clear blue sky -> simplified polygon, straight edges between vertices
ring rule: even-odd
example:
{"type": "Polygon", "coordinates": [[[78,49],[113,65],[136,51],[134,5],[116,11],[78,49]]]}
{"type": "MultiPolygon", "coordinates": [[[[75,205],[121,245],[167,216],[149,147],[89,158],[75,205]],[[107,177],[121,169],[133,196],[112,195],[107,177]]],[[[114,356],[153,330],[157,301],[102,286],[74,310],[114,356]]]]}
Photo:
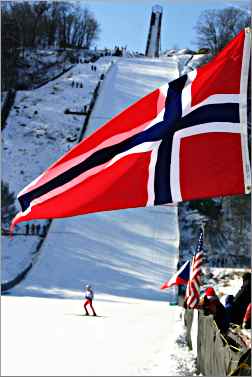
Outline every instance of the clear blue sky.
{"type": "Polygon", "coordinates": [[[82,6],[86,6],[95,14],[96,18],[100,25],[101,29],[100,37],[96,44],[98,48],[112,48],[116,45],[123,46],[127,46],[129,50],[144,52],[145,50],[152,5],[158,4],[163,7],[163,15],[161,37],[161,49],[163,50],[177,46],[181,48],[187,47],[190,48],[196,48],[195,44],[196,38],[194,27],[201,12],[206,9],[219,9],[231,5],[241,7],[248,6],[249,0],[188,0],[124,0],[87,0],[81,2],[82,6]]]}

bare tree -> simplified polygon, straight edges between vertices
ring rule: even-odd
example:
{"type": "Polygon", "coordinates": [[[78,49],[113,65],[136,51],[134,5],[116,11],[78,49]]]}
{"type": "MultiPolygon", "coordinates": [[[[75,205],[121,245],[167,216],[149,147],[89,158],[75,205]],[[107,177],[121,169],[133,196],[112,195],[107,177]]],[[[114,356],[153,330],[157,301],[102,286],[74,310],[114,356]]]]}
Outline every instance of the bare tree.
{"type": "Polygon", "coordinates": [[[58,37],[58,32],[60,16],[60,9],[61,3],[56,1],[55,0],[52,4],[51,8],[49,8],[48,14],[45,20],[44,21],[44,26],[45,32],[47,36],[47,42],[48,46],[53,46],[57,43],[58,37]]]}
{"type": "Polygon", "coordinates": [[[85,48],[90,49],[91,46],[94,41],[98,38],[98,34],[100,30],[97,21],[92,17],[90,17],[87,22],[86,29],[86,33],[85,48]]]}
{"type": "Polygon", "coordinates": [[[91,46],[94,40],[96,40],[100,31],[100,27],[93,14],[86,8],[83,9],[77,6],[72,10],[72,12],[68,14],[65,20],[65,41],[68,46],[73,47],[81,48],[85,48],[89,49],[91,46]]]}
{"type": "Polygon", "coordinates": [[[32,11],[33,15],[32,35],[31,38],[31,46],[34,47],[35,45],[36,39],[38,35],[37,31],[38,33],[39,28],[42,18],[43,14],[49,9],[50,5],[48,2],[44,1],[37,1],[39,2],[34,2],[31,6],[32,11]]]}
{"type": "Polygon", "coordinates": [[[2,18],[1,29],[1,45],[2,49],[1,60],[1,69],[2,73],[1,78],[1,86],[3,91],[7,90],[15,85],[16,79],[16,68],[19,57],[20,49],[19,51],[20,43],[20,36],[18,27],[13,19],[10,14],[10,7],[8,2],[1,2],[1,14],[2,18]]]}
{"type": "Polygon", "coordinates": [[[206,10],[202,12],[198,20],[195,28],[197,33],[197,44],[199,48],[209,48],[213,56],[217,53],[233,38],[244,28],[250,25],[250,15],[248,11],[244,10],[234,7],[229,7],[222,9],[218,10],[214,9],[206,10]]]}
{"type": "Polygon", "coordinates": [[[87,26],[90,18],[90,14],[87,8],[85,8],[80,18],[76,19],[76,23],[75,28],[73,35],[73,45],[75,45],[79,47],[85,47],[85,41],[87,30],[87,26]]]}
{"type": "Polygon", "coordinates": [[[98,37],[100,30],[99,25],[94,16],[89,10],[78,3],[67,1],[21,1],[1,1],[1,23],[2,27],[1,40],[3,53],[1,57],[2,67],[2,86],[5,90],[16,85],[17,81],[17,77],[18,65],[23,64],[22,58],[25,58],[25,49],[30,48],[44,47],[81,48],[90,48],[92,44],[98,37]]]}
{"type": "Polygon", "coordinates": [[[89,48],[93,42],[97,38],[100,31],[99,25],[94,16],[87,8],[84,8],[77,3],[66,1],[53,2],[43,1],[3,1],[1,4],[3,25],[12,24],[12,30],[15,25],[19,48],[24,52],[25,48],[30,47],[34,48],[42,43],[48,46],[59,46],[64,48],[68,47],[81,48],[89,48]]]}

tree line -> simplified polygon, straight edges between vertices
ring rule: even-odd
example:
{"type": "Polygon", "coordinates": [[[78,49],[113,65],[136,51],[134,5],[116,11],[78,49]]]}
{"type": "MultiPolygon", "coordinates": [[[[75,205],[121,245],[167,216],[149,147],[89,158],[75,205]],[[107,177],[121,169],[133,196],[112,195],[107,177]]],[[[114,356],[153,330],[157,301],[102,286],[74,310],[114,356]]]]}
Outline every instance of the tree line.
{"type": "Polygon", "coordinates": [[[89,49],[94,41],[98,38],[100,28],[98,23],[91,11],[86,8],[81,7],[78,3],[67,2],[27,1],[16,2],[9,1],[1,1],[2,23],[2,47],[6,52],[6,49],[17,48],[56,47],[57,48],[82,48],[89,49]]]}
{"type": "Polygon", "coordinates": [[[67,48],[76,49],[89,49],[98,37],[100,32],[100,28],[98,23],[91,11],[75,2],[57,1],[50,2],[46,1],[1,1],[1,42],[2,52],[1,56],[2,78],[2,90],[7,90],[17,85],[17,72],[19,67],[25,66],[24,58],[26,49],[49,48],[62,49],[63,51],[67,48]]]}
{"type": "Polygon", "coordinates": [[[247,9],[241,9],[237,7],[231,6],[226,8],[220,9],[209,9],[202,12],[198,19],[195,27],[197,42],[196,42],[199,48],[203,47],[209,49],[211,54],[214,56],[221,50],[224,48],[227,43],[231,40],[243,29],[251,25],[251,12],[247,9]]]}
{"type": "MultiPolygon", "coordinates": [[[[251,219],[251,195],[234,196],[220,198],[212,198],[204,200],[196,200],[188,202],[188,208],[192,210],[197,210],[199,214],[207,219],[206,226],[206,232],[208,235],[208,247],[218,254],[218,249],[227,250],[227,239],[232,244],[233,254],[243,256],[245,265],[250,257],[249,253],[251,241],[250,227],[251,219]]],[[[204,64],[223,49],[229,41],[233,39],[241,30],[251,25],[251,13],[249,9],[243,9],[231,6],[223,9],[209,9],[202,12],[197,21],[195,28],[197,41],[196,43],[199,48],[204,48],[208,49],[210,53],[207,59],[201,64],[204,64]]],[[[251,74],[249,74],[247,104],[248,149],[251,150],[251,74]]],[[[181,203],[180,208],[186,205],[181,203]]],[[[239,261],[237,256],[237,262],[239,266],[239,261]]]]}

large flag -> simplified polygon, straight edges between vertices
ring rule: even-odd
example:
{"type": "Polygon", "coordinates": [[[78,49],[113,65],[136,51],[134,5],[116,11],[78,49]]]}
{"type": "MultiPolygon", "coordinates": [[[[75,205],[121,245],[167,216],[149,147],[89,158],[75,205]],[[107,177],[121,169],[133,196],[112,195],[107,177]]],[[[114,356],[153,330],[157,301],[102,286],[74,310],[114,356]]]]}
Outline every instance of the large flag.
{"type": "Polygon", "coordinates": [[[190,261],[186,261],[182,266],[169,280],[165,282],[161,285],[160,289],[164,289],[169,288],[174,285],[187,285],[189,279],[190,271],[190,261]]]}
{"type": "Polygon", "coordinates": [[[243,194],[249,192],[251,184],[249,157],[247,142],[247,89],[249,66],[250,32],[246,30],[241,32],[209,63],[155,90],[116,116],[102,127],[78,144],[20,192],[18,196],[22,210],[13,220],[11,230],[19,222],[33,219],[56,218],[73,216],[95,212],[127,208],[150,206],[209,197],[243,194]]]}
{"type": "Polygon", "coordinates": [[[187,284],[186,292],[185,296],[185,300],[187,307],[188,308],[192,308],[192,309],[196,307],[199,301],[200,297],[200,280],[201,270],[203,258],[203,231],[201,227],[199,237],[197,244],[197,247],[192,259],[190,273],[190,277],[187,284]]]}

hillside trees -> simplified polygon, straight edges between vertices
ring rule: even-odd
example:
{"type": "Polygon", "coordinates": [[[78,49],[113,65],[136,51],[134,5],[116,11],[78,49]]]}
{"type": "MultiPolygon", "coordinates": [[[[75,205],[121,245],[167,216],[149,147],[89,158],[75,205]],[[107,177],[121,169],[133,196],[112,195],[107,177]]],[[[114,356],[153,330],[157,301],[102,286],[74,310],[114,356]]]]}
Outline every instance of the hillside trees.
{"type": "Polygon", "coordinates": [[[100,30],[99,25],[94,16],[88,9],[83,7],[77,3],[71,2],[67,2],[27,1],[14,2],[3,1],[1,5],[3,28],[7,27],[7,23],[12,23],[15,27],[15,31],[18,42],[19,48],[39,47],[42,45],[52,47],[90,48],[92,44],[98,37],[100,30]]]}
{"type": "MultiPolygon", "coordinates": [[[[198,20],[195,28],[197,33],[197,39],[198,47],[209,48],[212,56],[216,54],[233,38],[244,28],[250,25],[251,19],[249,11],[234,7],[228,7],[223,9],[211,9],[203,11],[198,20]]],[[[190,202],[190,209],[197,209],[199,213],[207,216],[210,220],[215,220],[223,215],[222,207],[225,206],[226,198],[217,198],[211,199],[195,201],[190,202]]],[[[248,92],[248,142],[248,146],[249,152],[251,145],[251,76],[249,73],[248,92]]],[[[242,202],[241,208],[248,207],[249,199],[245,199],[238,197],[233,197],[227,202],[232,203],[232,201],[240,206],[239,201],[242,202]]],[[[239,220],[237,212],[233,211],[234,216],[237,218],[237,222],[241,221],[239,220]]]]}
{"type": "Polygon", "coordinates": [[[6,17],[2,17],[2,23],[1,44],[2,50],[1,59],[2,81],[2,90],[6,90],[6,88],[12,87],[16,79],[16,68],[19,56],[20,51],[19,50],[20,42],[20,38],[18,32],[18,28],[12,17],[11,18],[7,10],[7,3],[1,4],[2,14],[4,13],[6,17]]]}
{"type": "Polygon", "coordinates": [[[249,12],[246,10],[231,6],[223,9],[211,9],[203,11],[200,16],[195,27],[197,38],[197,44],[199,48],[209,48],[212,55],[216,54],[235,36],[244,28],[250,25],[251,21],[249,12]]]}
{"type": "Polygon", "coordinates": [[[17,80],[17,72],[18,66],[24,66],[30,63],[23,61],[26,49],[49,48],[64,49],[68,48],[73,49],[90,49],[95,40],[98,38],[100,30],[99,24],[90,10],[86,8],[78,2],[56,1],[1,1],[1,22],[2,26],[1,41],[2,53],[1,57],[2,69],[2,90],[7,90],[12,87],[15,87],[17,80]]]}
{"type": "MultiPolygon", "coordinates": [[[[200,200],[196,200],[179,204],[180,234],[181,234],[180,247],[180,255],[185,256],[188,254],[188,250],[192,252],[192,238],[195,244],[197,240],[198,229],[204,222],[205,226],[205,239],[204,244],[207,258],[211,266],[240,267],[249,267],[251,259],[251,195],[241,195],[239,196],[230,196],[200,200]]],[[[237,8],[229,7],[229,8],[218,10],[207,10],[202,13],[196,25],[197,37],[197,43],[199,48],[209,48],[212,56],[216,54],[236,35],[245,27],[250,24],[250,16],[248,11],[237,8]]],[[[247,108],[248,114],[248,149],[251,150],[251,76],[249,73],[248,92],[248,104],[247,108]]]]}

